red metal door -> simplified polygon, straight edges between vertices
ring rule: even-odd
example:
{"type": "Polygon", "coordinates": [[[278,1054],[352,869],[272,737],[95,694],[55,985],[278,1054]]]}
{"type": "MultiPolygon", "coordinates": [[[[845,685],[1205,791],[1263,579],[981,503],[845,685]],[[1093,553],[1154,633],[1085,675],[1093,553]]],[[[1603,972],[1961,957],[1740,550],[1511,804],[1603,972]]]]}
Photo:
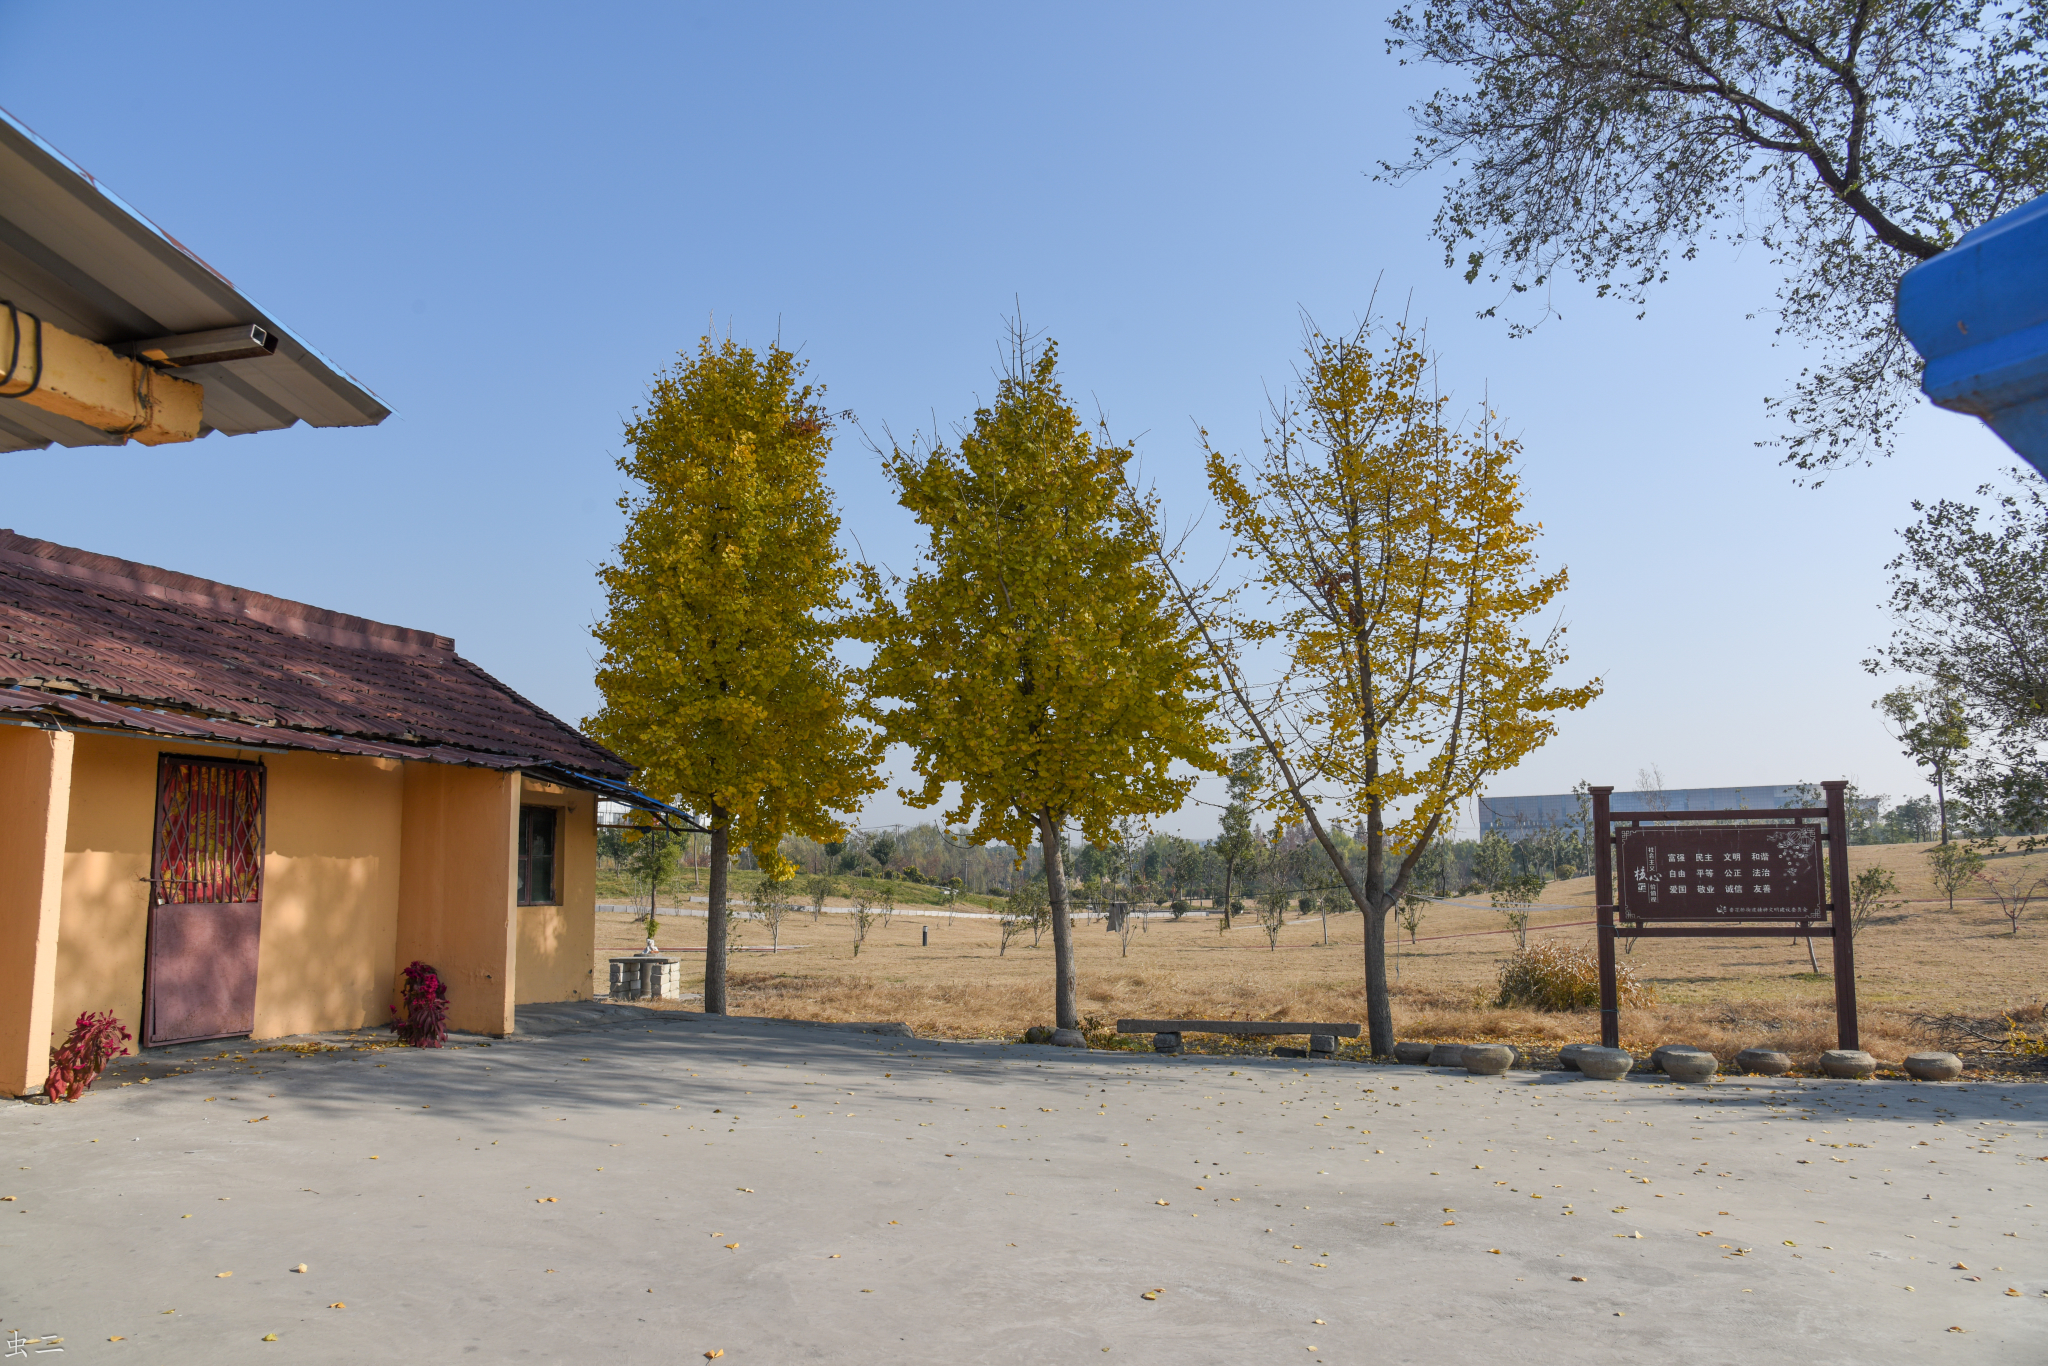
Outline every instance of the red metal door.
{"type": "Polygon", "coordinates": [[[143,1042],[144,1047],[248,1034],[252,1031],[261,912],[265,771],[259,763],[166,755],[160,758],[146,959],[143,1042]]]}

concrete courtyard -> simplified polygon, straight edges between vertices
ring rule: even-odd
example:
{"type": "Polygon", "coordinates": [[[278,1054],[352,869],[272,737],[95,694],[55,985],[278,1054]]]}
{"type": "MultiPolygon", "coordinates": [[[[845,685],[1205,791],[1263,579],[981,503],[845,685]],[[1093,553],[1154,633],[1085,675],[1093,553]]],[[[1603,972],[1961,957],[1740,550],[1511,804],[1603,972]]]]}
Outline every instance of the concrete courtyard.
{"type": "Polygon", "coordinates": [[[439,1051],[193,1047],[123,1061],[81,1104],[0,1106],[0,1334],[25,1361],[186,1363],[412,1360],[788,1363],[1690,1362],[2048,1361],[2048,1086],[1727,1080],[1700,1087],[1531,1073],[1481,1079],[1409,1067],[1146,1055],[921,1040],[832,1027],[589,1006],[522,1011],[522,1036],[439,1051]]]}

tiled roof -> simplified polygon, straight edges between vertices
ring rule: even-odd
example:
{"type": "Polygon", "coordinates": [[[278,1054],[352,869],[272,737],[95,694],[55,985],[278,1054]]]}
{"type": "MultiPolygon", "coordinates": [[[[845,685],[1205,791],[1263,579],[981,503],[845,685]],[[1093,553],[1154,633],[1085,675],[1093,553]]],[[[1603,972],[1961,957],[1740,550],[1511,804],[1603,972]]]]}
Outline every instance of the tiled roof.
{"type": "Polygon", "coordinates": [[[103,703],[190,713],[260,728],[276,745],[330,749],[319,737],[342,737],[399,747],[421,759],[460,763],[468,756],[495,767],[551,765],[615,779],[630,778],[629,765],[456,654],[453,640],[0,531],[0,686],[75,695],[103,703]]]}

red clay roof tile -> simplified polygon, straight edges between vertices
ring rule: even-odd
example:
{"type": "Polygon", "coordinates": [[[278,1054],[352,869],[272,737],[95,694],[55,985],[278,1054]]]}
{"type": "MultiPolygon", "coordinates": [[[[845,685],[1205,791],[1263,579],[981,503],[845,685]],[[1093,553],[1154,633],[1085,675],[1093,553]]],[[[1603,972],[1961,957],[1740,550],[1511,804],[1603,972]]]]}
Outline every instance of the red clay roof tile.
{"type": "Polygon", "coordinates": [[[453,640],[0,531],[0,685],[75,694],[106,702],[174,709],[274,730],[273,744],[294,745],[287,732],[329,735],[404,747],[424,759],[447,761],[466,751],[489,763],[549,764],[621,780],[631,777],[629,765],[456,654],[453,640]]]}

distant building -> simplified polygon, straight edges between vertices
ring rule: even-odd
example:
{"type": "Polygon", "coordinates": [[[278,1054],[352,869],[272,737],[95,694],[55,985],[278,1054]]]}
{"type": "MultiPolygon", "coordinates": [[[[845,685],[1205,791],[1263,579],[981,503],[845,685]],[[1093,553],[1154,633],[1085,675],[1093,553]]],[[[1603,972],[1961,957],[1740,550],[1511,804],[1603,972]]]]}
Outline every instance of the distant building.
{"type": "MultiPolygon", "coordinates": [[[[1762,786],[1667,789],[1657,792],[1615,791],[1609,800],[1613,812],[1775,809],[1797,801],[1795,785],[1766,785],[1762,786]]],[[[1528,796],[1481,796],[1477,802],[1481,838],[1496,831],[1511,841],[1552,829],[1577,827],[1590,816],[1590,801],[1583,816],[1577,793],[1528,796]]]]}

